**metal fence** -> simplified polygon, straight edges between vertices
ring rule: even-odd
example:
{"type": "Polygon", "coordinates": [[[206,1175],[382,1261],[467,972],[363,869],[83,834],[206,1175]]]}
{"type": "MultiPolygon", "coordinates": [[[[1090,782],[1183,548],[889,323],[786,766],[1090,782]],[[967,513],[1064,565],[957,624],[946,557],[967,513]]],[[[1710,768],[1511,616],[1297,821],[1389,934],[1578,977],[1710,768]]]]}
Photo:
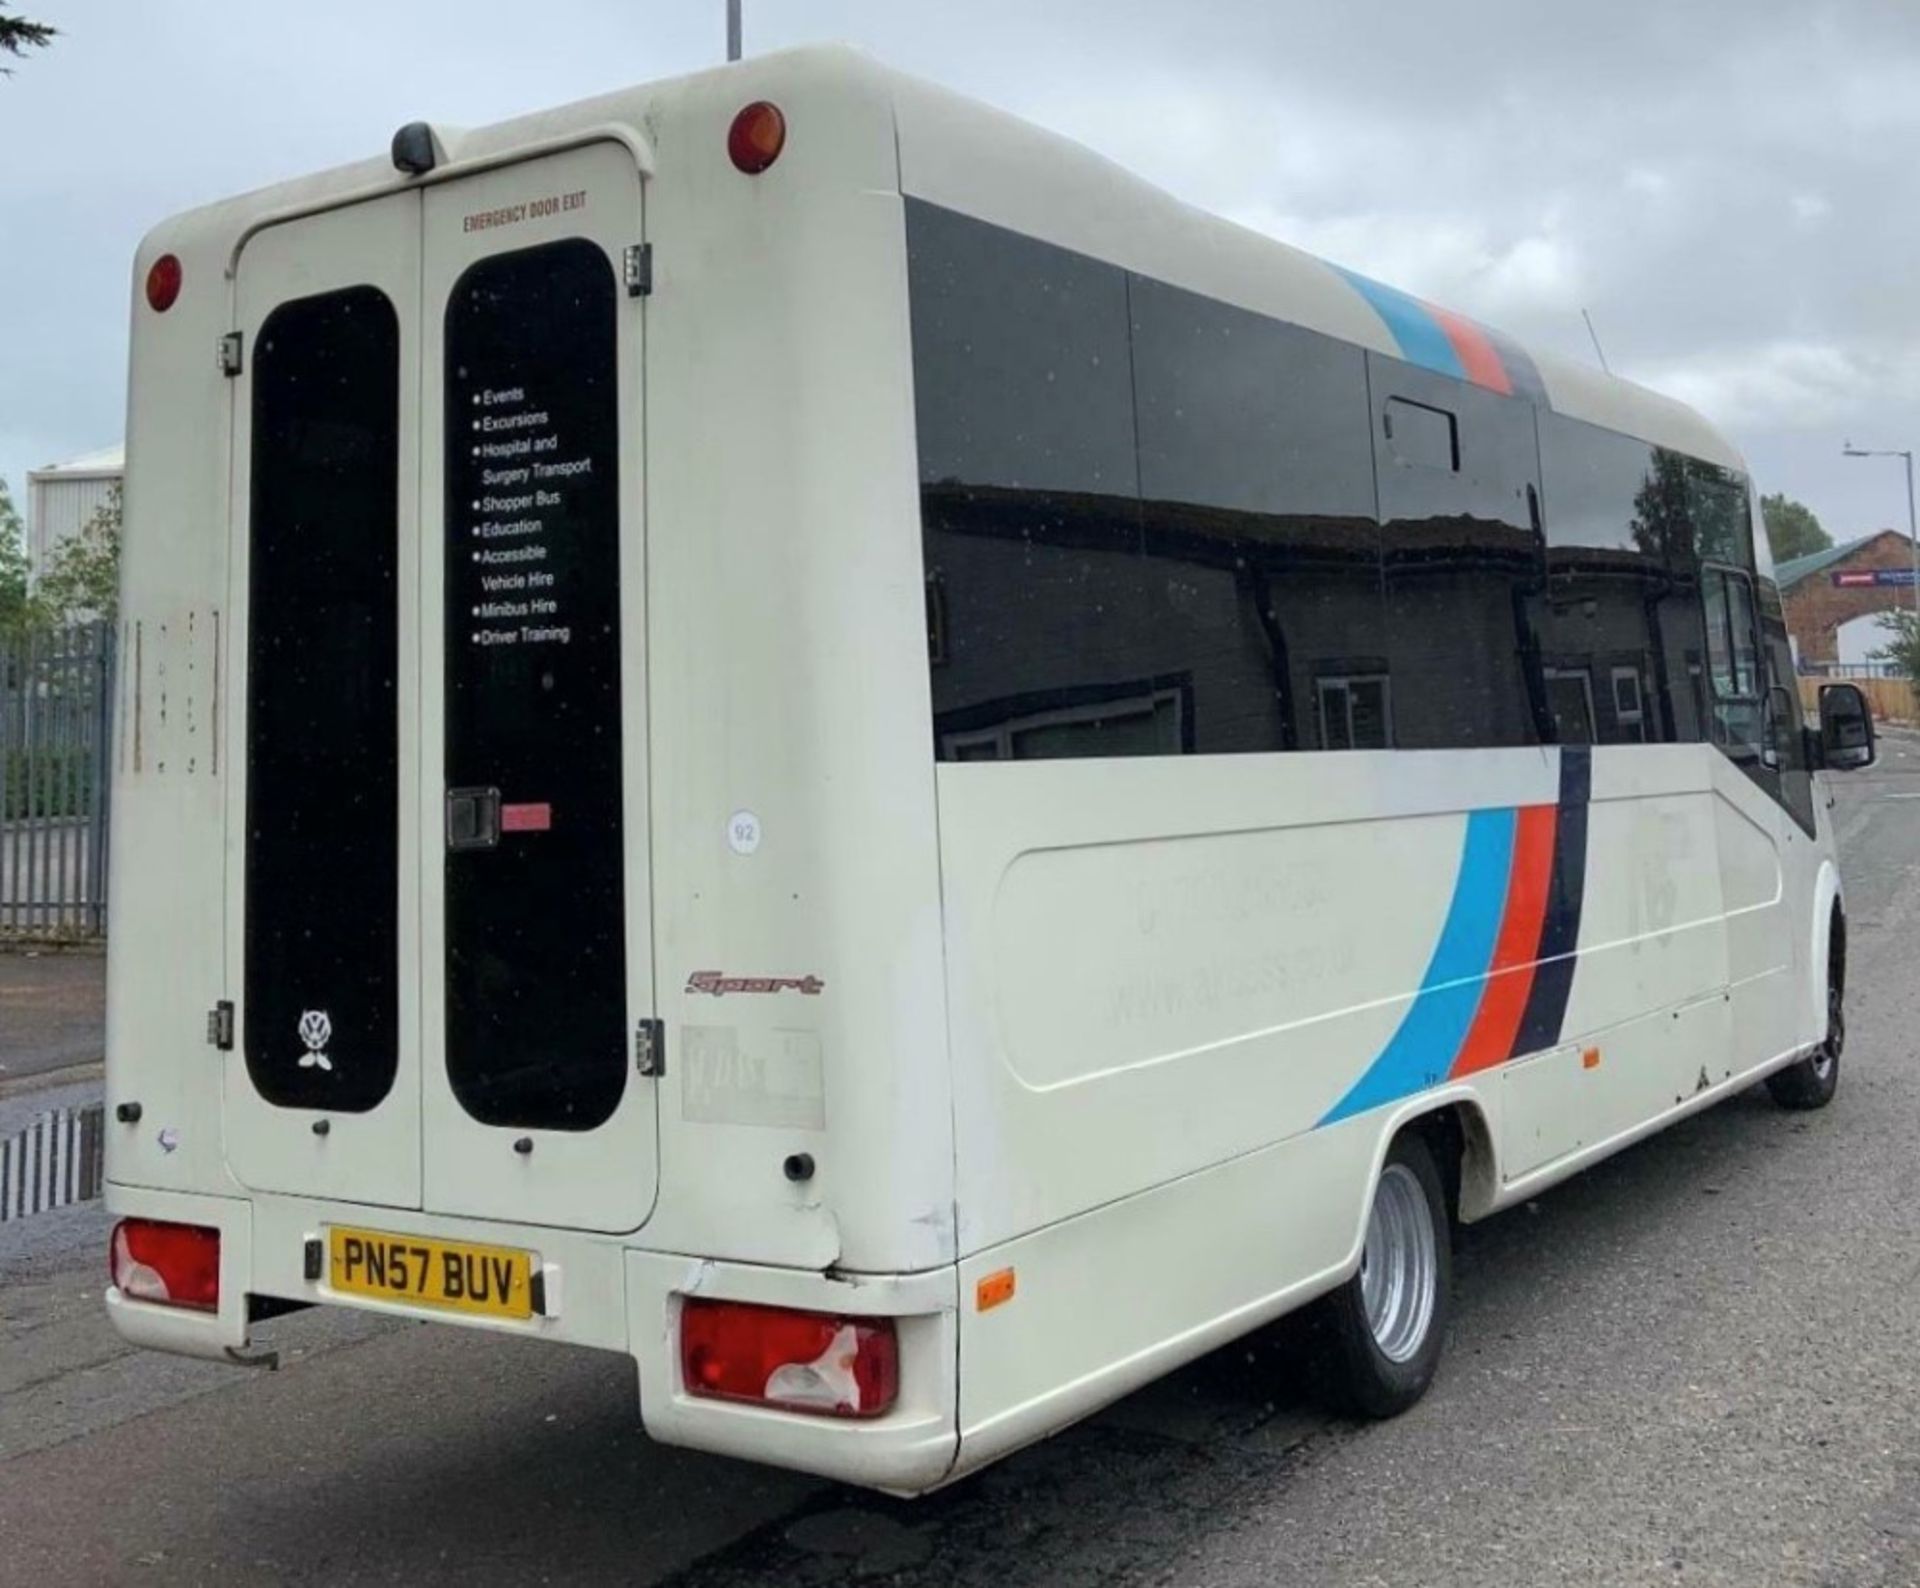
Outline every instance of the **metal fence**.
{"type": "Polygon", "coordinates": [[[104,1109],[100,1103],[42,1113],[14,1135],[0,1139],[0,1224],[103,1195],[104,1109]]]}
{"type": "Polygon", "coordinates": [[[114,639],[109,625],[97,623],[0,640],[0,940],[93,938],[105,933],[111,760],[110,733],[114,639]]]}

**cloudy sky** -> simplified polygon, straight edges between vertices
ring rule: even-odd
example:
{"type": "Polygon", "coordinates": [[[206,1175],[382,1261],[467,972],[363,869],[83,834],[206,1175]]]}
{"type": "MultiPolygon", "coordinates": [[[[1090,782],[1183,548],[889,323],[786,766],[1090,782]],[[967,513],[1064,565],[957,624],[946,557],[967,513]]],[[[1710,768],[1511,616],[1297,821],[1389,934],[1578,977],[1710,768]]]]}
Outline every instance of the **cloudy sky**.
{"type": "MultiPolygon", "coordinates": [[[[1907,0],[1456,0],[1377,0],[1366,6],[1297,0],[746,0],[749,51],[835,38],[1078,138],[1189,200],[1488,321],[1536,343],[1591,359],[1581,308],[1590,309],[1615,369],[1695,403],[1736,437],[1765,487],[1803,498],[1839,539],[1905,516],[1897,463],[1842,461],[1841,443],[1920,447],[1920,4],[1907,0]]],[[[422,118],[469,125],[713,63],[723,52],[723,0],[600,0],[263,3],[259,0],[14,0],[14,9],[60,27],[63,38],[0,82],[0,473],[21,493],[25,469],[118,440],[122,425],[128,259],[145,227],[173,211],[299,172],[383,152],[396,124],[422,118]]]]}

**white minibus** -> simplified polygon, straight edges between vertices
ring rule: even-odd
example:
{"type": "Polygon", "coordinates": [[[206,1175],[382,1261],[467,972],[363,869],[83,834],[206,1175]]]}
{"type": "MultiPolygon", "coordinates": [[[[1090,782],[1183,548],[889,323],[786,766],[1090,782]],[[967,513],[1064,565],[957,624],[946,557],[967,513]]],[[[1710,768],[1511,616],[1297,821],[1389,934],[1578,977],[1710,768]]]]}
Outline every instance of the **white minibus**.
{"type": "Polygon", "coordinates": [[[113,1319],[130,1341],[214,1359],[259,1361],[253,1324],[300,1305],[345,1306],[626,1353],[651,1435],[908,1494],[941,1485],[1304,1303],[1323,1308],[1327,1383],[1359,1413],[1394,1414],[1432,1380],[1445,1334],[1451,1233],[1759,1080],[1792,1108],[1825,1104],[1838,1080],[1846,935],[1821,769],[1871,761],[1874,735],[1857,690],[1835,687],[1805,729],[1766,541],[1740,456],[1688,408],[1191,209],[1075,145],[836,48],[784,53],[478,130],[410,123],[377,158],[184,214],[151,232],[135,261],[107,1068],[113,1319]]]}

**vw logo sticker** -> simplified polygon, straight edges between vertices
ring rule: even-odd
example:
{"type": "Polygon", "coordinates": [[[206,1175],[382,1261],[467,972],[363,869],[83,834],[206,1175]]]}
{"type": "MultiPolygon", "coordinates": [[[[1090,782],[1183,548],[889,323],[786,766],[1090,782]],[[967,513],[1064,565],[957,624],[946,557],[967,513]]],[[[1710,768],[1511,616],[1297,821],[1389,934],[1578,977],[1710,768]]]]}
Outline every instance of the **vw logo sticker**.
{"type": "Polygon", "coordinates": [[[332,1037],[332,1027],[329,1015],[323,1010],[309,1010],[302,1013],[298,1025],[298,1033],[307,1050],[299,1059],[299,1067],[304,1069],[316,1067],[330,1072],[334,1065],[325,1050],[332,1037]]]}

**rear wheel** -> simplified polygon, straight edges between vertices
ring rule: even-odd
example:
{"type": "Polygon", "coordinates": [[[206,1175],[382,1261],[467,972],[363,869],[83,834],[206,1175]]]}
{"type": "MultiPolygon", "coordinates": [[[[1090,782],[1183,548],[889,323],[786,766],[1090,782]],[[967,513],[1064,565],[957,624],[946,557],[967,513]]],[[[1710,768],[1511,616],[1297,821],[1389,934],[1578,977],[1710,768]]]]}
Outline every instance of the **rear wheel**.
{"type": "Polygon", "coordinates": [[[1827,1034],[1821,1045],[1805,1058],[1769,1076],[1766,1083],[1771,1096],[1779,1106],[1795,1110],[1821,1109],[1831,1101],[1837,1089],[1841,1056],[1845,1040],[1845,1020],[1841,985],[1836,980],[1830,981],[1827,1034]]]}
{"type": "Polygon", "coordinates": [[[1397,1415],[1419,1400],[1433,1380],[1443,1346],[1449,1307],[1451,1267],[1450,1220],[1443,1183],[1430,1146],[1420,1134],[1409,1131],[1398,1137],[1389,1151],[1374,1192],[1360,1268],[1349,1281],[1322,1301],[1329,1386],[1345,1409],[1378,1419],[1397,1415]]]}

